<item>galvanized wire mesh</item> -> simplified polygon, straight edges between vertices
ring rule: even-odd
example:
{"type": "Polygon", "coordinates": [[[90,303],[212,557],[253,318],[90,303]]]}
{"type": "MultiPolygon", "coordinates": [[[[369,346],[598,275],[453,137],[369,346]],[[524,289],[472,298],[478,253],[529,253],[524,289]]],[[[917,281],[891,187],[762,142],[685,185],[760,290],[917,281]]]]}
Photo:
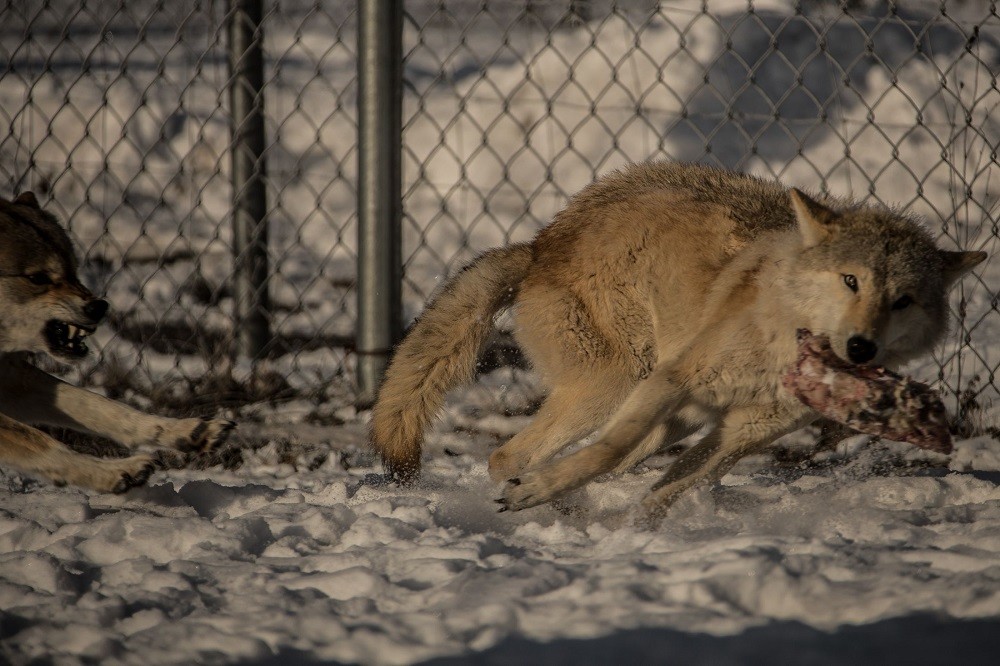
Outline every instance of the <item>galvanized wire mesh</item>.
{"type": "MultiPolygon", "coordinates": [[[[1000,60],[1000,23],[994,2],[749,1],[688,2],[529,0],[485,3],[468,0],[409,0],[404,25],[404,319],[413,318],[440,281],[484,248],[531,237],[573,193],[600,174],[629,162],[661,157],[705,162],[772,175],[806,188],[898,204],[926,217],[947,245],[996,250],[997,65],[1000,60]]],[[[207,0],[104,2],[21,0],[1,4],[0,175],[11,190],[34,188],[67,223],[80,245],[90,281],[108,292],[118,314],[100,342],[103,356],[117,358],[137,386],[218,397],[221,390],[245,390],[248,371],[229,351],[234,332],[232,297],[226,52],[227,3],[207,0]],[[205,376],[223,372],[237,381],[206,386],[205,376]]],[[[356,12],[347,0],[264,2],[267,183],[272,302],[269,362],[282,382],[267,385],[267,395],[310,396],[322,401],[351,401],[356,237],[356,12]]],[[[993,261],[965,282],[955,300],[956,332],[937,355],[929,375],[967,405],[995,398],[998,360],[988,344],[1000,334],[993,261]]]]}

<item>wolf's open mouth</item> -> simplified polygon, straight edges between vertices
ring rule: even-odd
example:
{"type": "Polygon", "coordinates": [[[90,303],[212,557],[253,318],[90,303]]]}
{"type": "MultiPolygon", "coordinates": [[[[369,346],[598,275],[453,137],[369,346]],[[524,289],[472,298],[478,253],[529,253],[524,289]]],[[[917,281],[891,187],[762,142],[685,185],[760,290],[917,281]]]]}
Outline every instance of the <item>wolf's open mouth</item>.
{"type": "Polygon", "coordinates": [[[90,327],[85,327],[58,320],[49,320],[45,327],[45,333],[51,353],[70,358],[83,358],[89,351],[84,339],[97,329],[90,327]]]}

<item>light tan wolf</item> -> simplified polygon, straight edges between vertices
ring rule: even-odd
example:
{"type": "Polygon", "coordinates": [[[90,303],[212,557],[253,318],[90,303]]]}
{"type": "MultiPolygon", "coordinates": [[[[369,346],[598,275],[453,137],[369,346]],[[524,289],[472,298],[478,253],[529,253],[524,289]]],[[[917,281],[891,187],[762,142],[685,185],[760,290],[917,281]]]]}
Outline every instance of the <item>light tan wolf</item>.
{"type": "Polygon", "coordinates": [[[84,339],[93,332],[108,310],[109,303],[94,296],[77,278],[77,262],[68,236],[52,215],[43,211],[30,191],[10,201],[0,199],[0,381],[0,463],[49,478],[59,484],[69,483],[105,492],[123,492],[148,480],[158,457],[146,452],[122,459],[104,459],[76,452],[27,423],[64,427],[109,438],[129,447],[167,447],[187,455],[210,450],[223,441],[234,424],[224,419],[175,419],[149,415],[59,380],[28,363],[27,353],[45,353],[70,362],[85,356],[88,350],[84,339]]]}
{"type": "Polygon", "coordinates": [[[828,335],[837,354],[853,363],[897,366],[929,351],[946,332],[948,287],[986,257],[985,253],[941,251],[913,219],[895,210],[830,199],[820,201],[775,182],[696,165],[660,162],[634,165],[606,176],[579,193],[532,242],[486,252],[448,282],[430,304],[397,349],[373,412],[372,441],[391,477],[408,481],[419,471],[422,434],[450,388],[473,377],[476,358],[500,309],[514,306],[517,340],[550,391],[531,424],[492,454],[488,468],[495,481],[507,479],[501,509],[518,510],[545,502],[609,471],[627,469],[660,448],[711,424],[711,432],[680,456],[643,503],[648,512],[659,515],[675,496],[699,481],[720,478],[739,459],[819,417],[783,389],[780,376],[795,358],[797,328],[828,335]],[[566,446],[602,427],[595,442],[569,455],[554,458],[566,446]]]}

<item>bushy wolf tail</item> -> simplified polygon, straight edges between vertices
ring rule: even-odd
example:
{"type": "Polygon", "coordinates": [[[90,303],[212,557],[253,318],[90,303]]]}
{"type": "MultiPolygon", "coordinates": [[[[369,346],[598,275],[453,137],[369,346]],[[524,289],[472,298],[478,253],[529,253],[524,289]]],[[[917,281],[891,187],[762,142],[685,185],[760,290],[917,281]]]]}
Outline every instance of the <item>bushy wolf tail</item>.
{"type": "Polygon", "coordinates": [[[477,358],[492,330],[496,314],[512,303],[531,263],[532,251],[530,244],[515,244],[486,252],[447,282],[438,296],[429,304],[396,350],[373,408],[371,436],[372,445],[381,456],[388,476],[401,482],[411,480],[419,473],[421,445],[426,427],[442,406],[448,390],[473,378],[477,358]]]}

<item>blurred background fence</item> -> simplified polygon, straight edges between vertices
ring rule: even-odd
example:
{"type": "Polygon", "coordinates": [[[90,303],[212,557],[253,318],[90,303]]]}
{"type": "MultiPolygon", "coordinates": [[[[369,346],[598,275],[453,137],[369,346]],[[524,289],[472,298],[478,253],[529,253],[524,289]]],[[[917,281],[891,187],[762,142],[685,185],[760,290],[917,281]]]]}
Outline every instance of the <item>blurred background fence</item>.
{"type": "MultiPolygon", "coordinates": [[[[1000,62],[1000,26],[995,3],[982,0],[887,2],[856,0],[653,2],[646,0],[405,0],[402,23],[402,320],[411,321],[440,281],[485,248],[532,237],[579,187],[626,162],[660,158],[700,161],[771,176],[813,190],[897,204],[924,216],[946,246],[996,251],[998,94],[995,73],[1000,62]]],[[[262,46],[262,95],[249,98],[263,114],[264,141],[249,163],[263,187],[263,234],[250,240],[267,249],[263,307],[258,312],[268,333],[257,365],[250,362],[237,342],[253,323],[239,307],[238,271],[247,246],[232,230],[242,214],[234,207],[233,164],[233,80],[228,64],[235,4],[221,0],[3,0],[0,7],[0,170],[4,197],[29,188],[68,225],[83,257],[84,280],[110,297],[116,313],[96,339],[103,364],[84,367],[81,378],[134,398],[176,407],[306,399],[318,405],[350,405],[358,394],[355,371],[358,229],[358,11],[354,0],[265,0],[249,44],[262,46]]],[[[969,410],[995,399],[999,320],[993,259],[955,293],[958,327],[930,364],[916,370],[969,410]]]]}

